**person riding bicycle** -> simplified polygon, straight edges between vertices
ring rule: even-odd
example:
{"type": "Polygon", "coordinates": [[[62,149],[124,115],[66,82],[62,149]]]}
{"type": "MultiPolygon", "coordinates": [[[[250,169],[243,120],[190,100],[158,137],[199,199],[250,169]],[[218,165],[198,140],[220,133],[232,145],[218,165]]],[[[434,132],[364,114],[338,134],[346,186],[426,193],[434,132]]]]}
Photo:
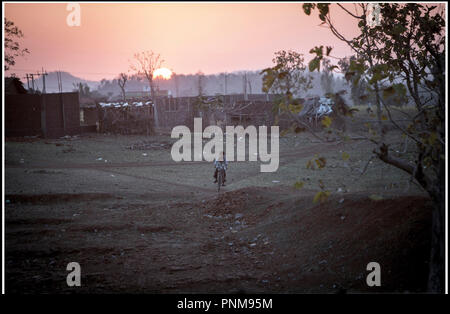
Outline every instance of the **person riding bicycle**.
{"type": "Polygon", "coordinates": [[[214,160],[215,171],[213,176],[215,180],[214,183],[217,183],[217,178],[219,168],[224,170],[223,173],[224,174],[223,181],[222,185],[225,186],[226,176],[226,172],[228,164],[228,163],[225,156],[225,152],[222,152],[222,153],[219,157],[214,160]]]}

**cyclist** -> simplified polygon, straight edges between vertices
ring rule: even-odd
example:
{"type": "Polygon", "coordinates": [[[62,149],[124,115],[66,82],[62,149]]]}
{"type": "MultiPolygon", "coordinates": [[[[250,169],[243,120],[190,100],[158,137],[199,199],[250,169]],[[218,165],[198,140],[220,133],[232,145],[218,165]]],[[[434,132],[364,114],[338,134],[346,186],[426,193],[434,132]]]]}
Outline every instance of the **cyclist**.
{"type": "Polygon", "coordinates": [[[225,156],[225,152],[222,152],[222,153],[219,157],[214,160],[214,165],[215,169],[214,176],[213,176],[215,180],[214,183],[217,183],[217,179],[218,171],[220,168],[223,168],[224,172],[223,171],[224,175],[222,186],[225,186],[226,176],[226,172],[228,164],[228,163],[225,156]]]}

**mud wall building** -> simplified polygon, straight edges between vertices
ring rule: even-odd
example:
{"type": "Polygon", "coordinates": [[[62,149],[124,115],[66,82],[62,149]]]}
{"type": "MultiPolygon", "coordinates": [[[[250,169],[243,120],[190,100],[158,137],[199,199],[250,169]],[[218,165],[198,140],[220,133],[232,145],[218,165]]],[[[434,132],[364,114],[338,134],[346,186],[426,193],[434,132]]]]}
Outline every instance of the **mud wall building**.
{"type": "Polygon", "coordinates": [[[5,95],[5,134],[7,137],[30,136],[41,136],[49,138],[55,138],[67,135],[73,135],[81,133],[80,124],[80,113],[78,96],[78,92],[70,93],[40,94],[17,94],[5,95]]]}

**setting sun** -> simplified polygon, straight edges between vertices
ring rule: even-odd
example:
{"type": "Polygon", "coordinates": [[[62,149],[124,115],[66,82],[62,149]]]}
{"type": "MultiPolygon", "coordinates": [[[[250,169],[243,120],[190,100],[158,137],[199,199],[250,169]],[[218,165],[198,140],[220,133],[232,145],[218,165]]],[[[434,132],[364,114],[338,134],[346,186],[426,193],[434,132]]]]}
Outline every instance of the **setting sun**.
{"type": "Polygon", "coordinates": [[[172,75],[172,71],[170,69],[164,68],[160,68],[156,70],[155,70],[153,74],[153,78],[162,77],[164,79],[170,79],[172,75]]]}

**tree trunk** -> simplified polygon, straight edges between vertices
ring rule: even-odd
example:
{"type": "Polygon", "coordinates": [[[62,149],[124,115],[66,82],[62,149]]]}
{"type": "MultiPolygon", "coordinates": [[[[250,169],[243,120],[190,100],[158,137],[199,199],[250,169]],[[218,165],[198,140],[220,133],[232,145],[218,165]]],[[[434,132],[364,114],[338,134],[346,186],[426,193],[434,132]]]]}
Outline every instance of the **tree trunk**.
{"type": "Polygon", "coordinates": [[[432,293],[444,293],[445,285],[445,227],[445,198],[441,198],[440,200],[435,200],[432,217],[432,231],[431,242],[430,263],[429,268],[428,291],[432,293]]]}
{"type": "Polygon", "coordinates": [[[445,194],[446,190],[445,183],[445,176],[446,172],[445,165],[445,161],[440,157],[439,166],[439,180],[435,188],[431,194],[434,205],[432,217],[432,225],[431,246],[428,283],[428,291],[432,293],[444,293],[445,285],[445,194]]]}
{"type": "Polygon", "coordinates": [[[159,127],[159,119],[157,102],[157,98],[155,95],[155,89],[152,82],[150,82],[151,96],[153,104],[154,118],[154,127],[157,128],[159,127]]]}
{"type": "Polygon", "coordinates": [[[126,96],[125,89],[123,88],[121,88],[123,101],[124,103],[126,100],[126,96]]]}
{"type": "Polygon", "coordinates": [[[384,144],[379,147],[379,151],[374,151],[379,159],[404,171],[409,174],[413,174],[418,183],[427,191],[433,202],[432,222],[431,231],[431,244],[429,264],[429,268],[428,285],[427,290],[431,293],[443,293],[445,288],[445,193],[446,189],[445,182],[445,176],[446,172],[444,159],[440,158],[439,163],[439,173],[437,178],[430,181],[426,178],[421,170],[421,165],[416,172],[414,166],[404,161],[389,155],[387,146],[384,144]]]}

